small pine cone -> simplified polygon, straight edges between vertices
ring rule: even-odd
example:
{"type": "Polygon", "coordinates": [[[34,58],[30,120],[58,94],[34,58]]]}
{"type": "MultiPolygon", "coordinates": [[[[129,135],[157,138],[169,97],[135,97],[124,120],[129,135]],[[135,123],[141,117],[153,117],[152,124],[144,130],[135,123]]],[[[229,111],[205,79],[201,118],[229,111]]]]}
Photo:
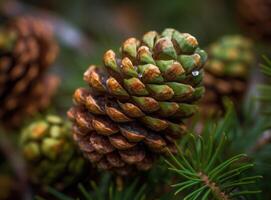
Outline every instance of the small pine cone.
{"type": "Polygon", "coordinates": [[[250,71],[251,65],[254,59],[252,48],[252,42],[248,39],[241,36],[236,35],[234,36],[225,36],[216,42],[212,44],[208,50],[209,59],[206,64],[205,69],[204,80],[203,80],[206,91],[205,95],[202,101],[203,106],[201,106],[203,115],[210,116],[212,115],[217,116],[223,113],[223,97],[228,96],[237,106],[242,99],[247,89],[248,85],[248,78],[250,71]]]}
{"type": "Polygon", "coordinates": [[[27,161],[28,171],[32,181],[35,184],[47,186],[48,185],[53,185],[59,189],[63,189],[73,183],[79,176],[83,170],[85,162],[83,158],[79,155],[74,144],[70,131],[70,125],[68,122],[64,122],[60,117],[53,115],[48,115],[43,119],[33,122],[23,129],[21,136],[21,147],[25,160],[27,161]]]}
{"type": "Polygon", "coordinates": [[[236,0],[237,6],[238,16],[240,23],[248,35],[253,36],[253,37],[257,39],[261,39],[264,41],[271,41],[271,1],[269,0],[238,0],[237,2],[236,0]]]}
{"type": "Polygon", "coordinates": [[[75,105],[68,112],[68,116],[73,122],[73,137],[87,158],[100,169],[113,171],[121,175],[126,175],[137,170],[147,170],[151,168],[156,157],[160,154],[166,153],[168,149],[172,152],[176,151],[174,142],[186,133],[185,119],[193,115],[199,109],[194,103],[201,98],[205,88],[201,87],[202,77],[202,70],[207,58],[207,54],[199,48],[196,38],[187,33],[181,33],[173,29],[167,29],[160,35],[154,31],[147,32],[140,41],[135,38],[130,38],[125,41],[120,49],[120,58],[111,50],[106,51],[103,58],[104,67],[90,66],[84,74],[84,80],[90,87],[89,89],[81,88],[77,89],[74,94],[75,105]]]}
{"type": "Polygon", "coordinates": [[[47,106],[57,87],[59,81],[55,76],[45,75],[45,73],[55,59],[58,51],[58,48],[52,36],[52,31],[47,23],[41,20],[28,17],[21,17],[13,20],[0,30],[0,103],[1,107],[0,114],[0,120],[3,125],[10,127],[8,128],[18,127],[26,116],[31,115],[47,106]]]}

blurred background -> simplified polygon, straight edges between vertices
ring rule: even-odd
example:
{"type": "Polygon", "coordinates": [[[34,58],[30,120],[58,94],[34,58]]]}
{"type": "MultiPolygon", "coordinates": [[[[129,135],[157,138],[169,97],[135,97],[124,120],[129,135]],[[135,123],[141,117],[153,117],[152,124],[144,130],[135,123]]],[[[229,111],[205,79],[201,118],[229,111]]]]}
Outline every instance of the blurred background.
{"type": "MultiPolygon", "coordinates": [[[[54,73],[60,76],[61,82],[60,87],[50,109],[64,115],[72,103],[71,97],[75,88],[85,85],[82,78],[83,73],[87,68],[91,64],[101,65],[103,53],[108,49],[118,50],[122,41],[131,36],[139,38],[146,32],[150,30],[155,30],[159,32],[166,28],[173,28],[183,32],[188,32],[197,38],[202,48],[206,47],[211,43],[224,35],[233,34],[240,34],[250,37],[255,43],[255,51],[260,59],[262,55],[270,56],[271,26],[271,8],[270,1],[251,0],[249,5],[243,0],[169,0],[171,1],[159,0],[83,0],[70,1],[64,0],[23,0],[19,1],[11,0],[0,0],[0,21],[3,25],[8,19],[22,15],[31,15],[41,17],[47,20],[53,26],[56,39],[60,46],[59,54],[54,65],[50,70],[54,73]],[[263,25],[264,29],[257,27],[257,25],[263,25]]],[[[12,180],[6,180],[5,174],[9,171],[15,171],[15,176],[23,180],[23,166],[19,165],[20,159],[17,159],[16,154],[9,156],[9,152],[17,152],[13,149],[12,141],[8,142],[1,136],[2,160],[6,164],[1,164],[0,179],[0,198],[5,199],[5,187],[12,190],[12,180]]],[[[257,73],[257,65],[254,72],[257,73]]]]}
{"type": "Polygon", "coordinates": [[[117,50],[122,41],[130,36],[139,37],[146,31],[151,30],[161,31],[165,28],[170,27],[174,28],[182,32],[187,32],[195,36],[198,40],[201,47],[205,47],[212,42],[224,35],[233,34],[240,34],[247,35],[256,41],[256,48],[254,49],[258,55],[269,54],[270,47],[268,43],[268,33],[270,37],[270,26],[268,26],[271,18],[269,1],[254,0],[250,1],[241,0],[237,1],[233,0],[208,0],[204,1],[196,0],[173,0],[169,2],[162,0],[151,0],[147,1],[139,0],[132,0],[128,1],[120,0],[86,0],[68,1],[60,0],[56,1],[52,0],[41,1],[29,0],[16,1],[12,0],[1,0],[0,4],[2,19],[18,15],[27,14],[46,18],[53,25],[58,42],[59,42],[61,51],[57,59],[57,66],[51,69],[55,71],[62,77],[61,91],[56,99],[60,107],[65,107],[70,104],[70,99],[65,97],[77,86],[83,83],[81,75],[89,64],[101,64],[101,57],[106,49],[112,49],[117,50]],[[254,25],[259,24],[265,27],[266,35],[262,34],[260,28],[254,25]],[[248,1],[252,5],[246,5],[248,1]]]}

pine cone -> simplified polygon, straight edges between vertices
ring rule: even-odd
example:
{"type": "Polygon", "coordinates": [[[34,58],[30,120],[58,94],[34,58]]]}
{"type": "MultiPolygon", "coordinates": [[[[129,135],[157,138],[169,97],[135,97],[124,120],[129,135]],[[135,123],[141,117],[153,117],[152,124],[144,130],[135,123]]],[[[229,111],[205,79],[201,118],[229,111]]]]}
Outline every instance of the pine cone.
{"type": "Polygon", "coordinates": [[[166,29],[160,36],[154,31],[147,32],[140,41],[135,38],[129,38],[123,44],[120,50],[121,58],[117,58],[115,51],[109,50],[103,56],[104,67],[90,66],[84,75],[84,80],[90,85],[89,89],[81,88],[77,89],[74,94],[75,106],[68,111],[68,116],[73,122],[73,136],[86,157],[100,169],[114,171],[122,175],[126,175],[136,170],[146,170],[150,169],[156,157],[160,154],[166,153],[168,149],[174,153],[175,149],[174,142],[186,133],[185,119],[193,115],[199,109],[194,103],[201,97],[205,89],[201,86],[202,78],[202,68],[207,58],[207,54],[199,48],[196,38],[186,33],[181,33],[172,29],[166,29]]]}
{"type": "Polygon", "coordinates": [[[204,81],[203,81],[206,88],[206,92],[204,97],[202,100],[203,106],[201,106],[204,115],[210,116],[211,115],[218,115],[223,113],[223,97],[228,96],[237,106],[242,99],[247,89],[248,85],[248,78],[250,70],[251,65],[253,61],[252,42],[248,39],[237,35],[232,36],[225,36],[216,42],[212,44],[208,50],[209,59],[205,67],[204,81]]]}
{"type": "Polygon", "coordinates": [[[246,32],[247,33],[257,39],[261,39],[264,41],[271,41],[271,11],[270,13],[271,7],[271,1],[269,0],[238,0],[237,3],[237,7],[238,15],[240,23],[243,27],[246,32]]]}
{"type": "Polygon", "coordinates": [[[30,176],[34,184],[49,185],[53,185],[59,189],[62,189],[71,184],[82,172],[84,165],[84,159],[77,152],[70,133],[70,125],[57,116],[53,115],[48,115],[45,119],[39,120],[32,123],[23,129],[21,137],[21,146],[24,157],[27,162],[30,176]]]}
{"type": "Polygon", "coordinates": [[[0,30],[0,103],[1,107],[0,116],[0,120],[4,126],[15,127],[20,125],[25,116],[32,115],[36,112],[46,107],[56,89],[59,81],[55,76],[45,75],[45,73],[55,59],[57,54],[58,48],[53,39],[50,27],[43,21],[29,17],[22,17],[13,20],[0,30]]]}

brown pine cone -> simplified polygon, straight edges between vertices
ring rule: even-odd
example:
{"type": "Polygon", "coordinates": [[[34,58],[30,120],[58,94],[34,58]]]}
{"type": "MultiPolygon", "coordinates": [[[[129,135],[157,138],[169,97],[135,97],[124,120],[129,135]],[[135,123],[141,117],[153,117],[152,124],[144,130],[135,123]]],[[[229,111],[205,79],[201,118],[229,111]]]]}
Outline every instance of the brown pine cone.
{"type": "Polygon", "coordinates": [[[90,66],[84,75],[84,79],[90,87],[89,89],[81,88],[77,89],[74,94],[75,105],[68,112],[68,116],[73,122],[73,133],[74,139],[89,160],[100,169],[114,171],[122,175],[126,175],[137,170],[149,170],[158,155],[165,153],[169,150],[175,152],[174,142],[187,132],[184,120],[197,112],[198,108],[194,103],[202,96],[204,89],[201,85],[202,79],[202,70],[207,58],[206,53],[198,47],[197,39],[186,33],[181,33],[173,29],[167,29],[160,35],[153,31],[146,33],[140,41],[135,38],[130,38],[125,41],[120,49],[120,57],[116,57],[115,51],[109,50],[103,56],[104,67],[90,66]]]}
{"type": "Polygon", "coordinates": [[[261,39],[264,41],[271,41],[271,0],[238,0],[237,2],[236,0],[239,20],[245,31],[250,35],[256,38],[257,39],[261,39]]]}
{"type": "Polygon", "coordinates": [[[203,115],[209,116],[213,115],[218,116],[224,112],[223,99],[226,95],[228,97],[238,106],[242,100],[245,93],[248,87],[248,79],[251,67],[253,60],[252,42],[248,39],[241,36],[235,35],[230,36],[225,36],[216,42],[210,45],[210,47],[208,50],[209,59],[205,67],[205,73],[203,82],[206,88],[206,92],[204,97],[202,100],[202,106],[201,106],[203,115]]]}
{"type": "Polygon", "coordinates": [[[5,26],[0,29],[0,103],[1,107],[0,116],[0,120],[4,126],[13,127],[18,127],[26,116],[36,114],[34,113],[46,107],[58,84],[58,80],[56,77],[45,75],[45,73],[55,59],[58,51],[58,47],[53,39],[51,27],[47,23],[41,20],[30,17],[20,17],[13,20],[5,26]]]}

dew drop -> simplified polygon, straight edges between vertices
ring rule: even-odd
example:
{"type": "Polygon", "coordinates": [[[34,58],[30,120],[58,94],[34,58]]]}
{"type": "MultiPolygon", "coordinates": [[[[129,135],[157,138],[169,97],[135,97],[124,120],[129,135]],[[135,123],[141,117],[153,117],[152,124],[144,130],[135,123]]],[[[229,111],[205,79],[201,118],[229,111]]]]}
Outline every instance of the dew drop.
{"type": "Polygon", "coordinates": [[[198,76],[199,75],[199,71],[195,70],[197,71],[192,71],[192,75],[194,76],[198,76]]]}

